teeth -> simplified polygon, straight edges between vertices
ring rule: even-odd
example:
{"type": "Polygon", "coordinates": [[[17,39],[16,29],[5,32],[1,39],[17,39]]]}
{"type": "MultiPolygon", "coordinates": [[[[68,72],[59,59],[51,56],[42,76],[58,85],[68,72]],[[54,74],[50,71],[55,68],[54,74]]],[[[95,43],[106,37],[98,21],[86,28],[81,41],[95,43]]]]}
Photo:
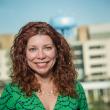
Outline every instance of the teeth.
{"type": "Polygon", "coordinates": [[[45,62],[37,62],[40,63],[47,63],[45,62]]]}
{"type": "Polygon", "coordinates": [[[37,62],[40,63],[46,63],[44,62],[37,62]]]}
{"type": "Polygon", "coordinates": [[[47,63],[45,62],[41,62],[36,64],[40,67],[46,66],[47,63]]]}

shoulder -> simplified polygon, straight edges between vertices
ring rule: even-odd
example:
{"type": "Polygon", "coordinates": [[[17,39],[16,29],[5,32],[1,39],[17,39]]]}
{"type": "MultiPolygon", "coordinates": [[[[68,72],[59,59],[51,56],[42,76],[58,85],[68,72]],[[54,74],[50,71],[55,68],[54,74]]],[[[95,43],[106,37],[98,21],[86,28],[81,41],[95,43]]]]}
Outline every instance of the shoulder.
{"type": "Polygon", "coordinates": [[[16,84],[11,83],[7,83],[5,86],[5,89],[13,90],[18,91],[20,91],[20,87],[16,84]]]}
{"type": "Polygon", "coordinates": [[[19,98],[21,94],[22,93],[20,89],[16,84],[9,83],[8,82],[5,86],[0,98],[0,110],[5,110],[3,109],[7,110],[13,108],[14,110],[17,101],[19,98]]]}
{"type": "Polygon", "coordinates": [[[79,102],[79,106],[80,110],[88,110],[88,106],[86,96],[85,91],[83,87],[82,83],[81,83],[78,81],[77,80],[76,87],[76,91],[78,96],[79,102]]]}
{"type": "Polygon", "coordinates": [[[76,91],[80,101],[85,102],[86,102],[86,96],[85,91],[82,85],[82,83],[81,83],[78,81],[77,80],[76,87],[76,91]]]}
{"type": "Polygon", "coordinates": [[[3,93],[2,95],[7,94],[11,95],[9,96],[16,94],[22,94],[23,93],[20,87],[16,84],[11,83],[7,83],[4,88],[3,93]]]}
{"type": "Polygon", "coordinates": [[[82,82],[76,81],[76,89],[77,93],[84,93],[84,89],[82,84],[80,83],[82,82]]]}

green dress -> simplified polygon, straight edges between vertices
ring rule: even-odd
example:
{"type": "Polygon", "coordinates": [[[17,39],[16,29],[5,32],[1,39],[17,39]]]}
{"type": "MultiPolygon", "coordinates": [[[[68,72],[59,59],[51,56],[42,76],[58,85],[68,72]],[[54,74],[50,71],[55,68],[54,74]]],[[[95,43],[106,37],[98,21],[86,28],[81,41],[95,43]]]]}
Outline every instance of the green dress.
{"type": "MultiPolygon", "coordinates": [[[[44,106],[43,105],[43,104],[38,97],[34,91],[31,96],[26,96],[24,92],[16,85],[13,85],[9,83],[9,84],[6,85],[4,89],[0,98],[0,110],[46,110],[44,106]]],[[[65,96],[59,95],[57,99],[56,103],[54,107],[54,110],[88,110],[88,107],[84,91],[82,86],[78,81],[76,85],[76,90],[79,96],[80,97],[75,98],[75,97],[73,98],[69,96],[65,96]]]]}

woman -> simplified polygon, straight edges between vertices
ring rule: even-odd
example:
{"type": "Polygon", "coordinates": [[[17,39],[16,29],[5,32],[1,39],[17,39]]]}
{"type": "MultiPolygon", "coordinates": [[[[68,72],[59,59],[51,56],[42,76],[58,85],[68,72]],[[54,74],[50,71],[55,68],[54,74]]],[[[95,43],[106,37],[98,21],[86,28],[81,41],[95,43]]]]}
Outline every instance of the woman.
{"type": "Polygon", "coordinates": [[[17,34],[10,52],[13,66],[12,73],[12,82],[6,85],[3,91],[0,101],[0,110],[88,110],[85,94],[83,89],[81,85],[77,80],[77,73],[73,64],[72,59],[71,51],[69,46],[67,42],[62,35],[57,32],[53,27],[48,24],[44,22],[30,22],[23,27],[22,27],[18,34],[17,34]]]}

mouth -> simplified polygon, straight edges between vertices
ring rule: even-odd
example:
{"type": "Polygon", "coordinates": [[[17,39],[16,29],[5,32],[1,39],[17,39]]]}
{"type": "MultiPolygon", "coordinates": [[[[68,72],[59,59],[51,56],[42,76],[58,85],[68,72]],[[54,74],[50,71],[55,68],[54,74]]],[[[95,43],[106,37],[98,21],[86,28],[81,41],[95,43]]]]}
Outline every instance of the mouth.
{"type": "Polygon", "coordinates": [[[50,61],[44,61],[40,62],[34,62],[35,64],[39,64],[48,63],[50,61]]]}
{"type": "Polygon", "coordinates": [[[42,68],[46,67],[49,62],[50,61],[45,61],[47,62],[35,62],[36,66],[40,68],[42,68]]]}

